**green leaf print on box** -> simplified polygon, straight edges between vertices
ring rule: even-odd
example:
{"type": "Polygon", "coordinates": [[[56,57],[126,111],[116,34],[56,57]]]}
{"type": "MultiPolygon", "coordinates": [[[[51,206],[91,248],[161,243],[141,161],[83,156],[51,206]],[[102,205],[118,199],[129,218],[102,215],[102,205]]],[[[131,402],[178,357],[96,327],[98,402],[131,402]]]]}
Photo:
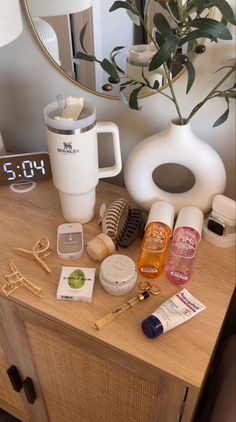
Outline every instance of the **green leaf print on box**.
{"type": "Polygon", "coordinates": [[[78,289],[83,287],[85,282],[85,276],[83,271],[79,269],[77,269],[72,272],[68,278],[68,283],[71,288],[78,289]]]}

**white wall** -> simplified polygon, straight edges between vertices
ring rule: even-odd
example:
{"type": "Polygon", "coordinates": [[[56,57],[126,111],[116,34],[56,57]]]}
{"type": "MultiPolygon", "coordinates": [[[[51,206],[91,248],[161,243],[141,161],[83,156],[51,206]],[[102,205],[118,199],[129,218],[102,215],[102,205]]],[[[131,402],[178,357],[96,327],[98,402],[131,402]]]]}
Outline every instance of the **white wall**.
{"type": "MultiPolygon", "coordinates": [[[[55,100],[56,94],[60,93],[64,96],[71,95],[81,95],[93,102],[96,107],[99,120],[116,122],[120,129],[123,164],[131,150],[141,140],[163,129],[171,118],[175,116],[175,111],[171,103],[164,96],[154,95],[142,100],[143,109],[139,112],[133,111],[123,105],[116,100],[108,99],[88,93],[68,80],[54,68],[40,49],[32,34],[27,22],[24,22],[24,33],[14,42],[0,49],[0,127],[8,150],[15,152],[22,152],[46,150],[47,146],[43,118],[43,107],[50,102],[55,100]]],[[[224,102],[217,99],[207,104],[192,121],[192,126],[196,134],[212,146],[220,155],[225,165],[227,173],[227,182],[226,195],[235,198],[235,109],[232,103],[230,116],[226,124],[212,130],[212,124],[225,108],[224,102]]],[[[235,56],[235,45],[230,42],[223,42],[218,45],[214,43],[207,46],[207,53],[197,57],[195,63],[198,79],[188,96],[184,95],[186,83],[185,77],[181,77],[175,84],[176,93],[181,99],[183,114],[187,114],[190,109],[208,93],[218,76],[213,74],[216,69],[225,64],[228,59],[235,56]]],[[[104,163],[109,158],[110,152],[104,143],[101,152],[104,163]]],[[[122,183],[122,175],[114,180],[118,183],[122,183]]]]}

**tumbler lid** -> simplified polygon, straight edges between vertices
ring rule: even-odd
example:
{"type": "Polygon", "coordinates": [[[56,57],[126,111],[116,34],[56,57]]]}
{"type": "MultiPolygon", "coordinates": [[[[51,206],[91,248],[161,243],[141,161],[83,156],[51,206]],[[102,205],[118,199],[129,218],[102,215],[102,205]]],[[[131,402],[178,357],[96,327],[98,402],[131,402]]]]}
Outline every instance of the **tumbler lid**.
{"type": "MultiPolygon", "coordinates": [[[[82,112],[78,120],[58,120],[54,118],[60,115],[60,111],[59,109],[58,102],[56,101],[47,105],[44,109],[44,114],[45,122],[48,128],[53,131],[57,133],[69,134],[85,132],[92,129],[96,123],[96,110],[94,106],[89,102],[85,100],[84,103],[84,107],[82,112]]],[[[65,99],[61,101],[61,107],[65,107],[66,103],[65,99]]]]}

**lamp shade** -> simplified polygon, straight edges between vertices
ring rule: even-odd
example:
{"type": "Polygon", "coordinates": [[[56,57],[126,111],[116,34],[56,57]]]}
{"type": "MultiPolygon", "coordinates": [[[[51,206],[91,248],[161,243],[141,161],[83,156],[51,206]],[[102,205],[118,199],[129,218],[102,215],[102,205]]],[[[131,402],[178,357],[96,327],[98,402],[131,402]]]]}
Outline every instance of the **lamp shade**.
{"type": "Polygon", "coordinates": [[[0,47],[1,47],[11,42],[17,38],[21,34],[23,27],[20,8],[19,0],[0,0],[0,47]]]}
{"type": "Polygon", "coordinates": [[[35,17],[52,16],[66,15],[78,12],[80,12],[89,8],[92,6],[92,0],[28,0],[28,5],[30,14],[35,17]]]}

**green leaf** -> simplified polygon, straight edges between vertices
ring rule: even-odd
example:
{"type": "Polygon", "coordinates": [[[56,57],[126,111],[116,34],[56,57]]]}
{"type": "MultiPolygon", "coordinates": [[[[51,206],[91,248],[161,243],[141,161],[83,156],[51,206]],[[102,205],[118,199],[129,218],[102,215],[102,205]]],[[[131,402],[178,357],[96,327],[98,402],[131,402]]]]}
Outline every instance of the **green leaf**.
{"type": "Polygon", "coordinates": [[[195,70],[193,65],[190,60],[188,62],[183,65],[187,68],[186,69],[188,74],[188,81],[187,85],[186,94],[188,94],[194,82],[195,78],[195,70]]]}
{"type": "Polygon", "coordinates": [[[163,43],[164,43],[165,39],[159,32],[155,31],[155,32],[154,36],[157,43],[160,48],[163,43]]]}
{"type": "Polygon", "coordinates": [[[169,0],[168,2],[165,0],[154,0],[157,2],[163,7],[163,9],[167,10],[169,14],[168,7],[171,11],[171,12],[175,18],[177,20],[181,19],[180,18],[179,10],[177,4],[176,5],[176,0],[169,0]]]}
{"type": "Polygon", "coordinates": [[[193,20],[192,19],[191,26],[197,28],[202,31],[208,33],[208,34],[213,36],[213,37],[225,40],[231,40],[232,36],[229,30],[223,23],[210,18],[197,18],[193,20]]]}
{"type": "Polygon", "coordinates": [[[171,32],[172,34],[172,30],[168,22],[164,16],[164,15],[160,13],[157,13],[154,15],[153,22],[159,33],[165,37],[167,37],[171,32]]]}
{"type": "MultiPolygon", "coordinates": [[[[200,14],[204,11],[203,10],[208,6],[206,5],[204,0],[197,0],[195,1],[196,5],[196,10],[198,14],[200,14]]],[[[192,11],[193,13],[193,10],[192,11]]]]}
{"type": "Polygon", "coordinates": [[[184,45],[187,41],[188,42],[192,40],[195,40],[199,38],[207,38],[211,40],[211,41],[218,42],[217,38],[213,36],[207,32],[199,29],[200,30],[195,30],[191,32],[186,36],[180,40],[179,45],[180,46],[184,45]]]}
{"type": "Polygon", "coordinates": [[[178,20],[180,19],[180,15],[179,10],[177,4],[178,2],[175,0],[170,0],[168,3],[169,6],[172,13],[174,17],[178,20]]]}
{"type": "Polygon", "coordinates": [[[132,109],[136,110],[140,110],[141,108],[138,104],[138,95],[142,89],[143,87],[142,85],[137,88],[134,89],[130,95],[129,100],[129,107],[132,109]]]}
{"type": "Polygon", "coordinates": [[[87,26],[87,22],[82,29],[80,33],[80,43],[82,48],[85,53],[89,53],[88,52],[85,47],[84,44],[84,38],[87,26]]]}
{"type": "Polygon", "coordinates": [[[115,63],[112,63],[108,60],[104,58],[100,64],[104,71],[108,73],[108,74],[116,79],[117,78],[119,78],[119,75],[114,64],[115,63]]]}
{"type": "Polygon", "coordinates": [[[231,24],[235,25],[236,23],[235,17],[232,9],[226,0],[211,0],[211,4],[215,5],[220,11],[222,15],[226,21],[231,23],[231,24]]]}
{"type": "Polygon", "coordinates": [[[119,72],[123,74],[125,74],[125,72],[122,68],[117,65],[116,60],[116,56],[120,53],[117,53],[112,56],[111,57],[112,64],[113,62],[115,67],[116,67],[118,73],[119,72]]]}
{"type": "Polygon", "coordinates": [[[81,52],[77,52],[75,55],[75,59],[79,59],[87,61],[96,61],[96,60],[95,56],[91,55],[81,52]]]}
{"type": "Polygon", "coordinates": [[[115,59],[118,54],[119,54],[121,49],[126,48],[123,46],[118,46],[116,47],[111,51],[110,56],[111,60],[114,64],[118,72],[120,72],[124,74],[126,72],[118,66],[115,59]]]}
{"type": "Polygon", "coordinates": [[[111,57],[113,54],[114,53],[126,47],[123,46],[118,46],[114,48],[111,52],[111,57]]]}
{"type": "Polygon", "coordinates": [[[149,71],[152,71],[156,69],[166,62],[176,50],[179,42],[179,37],[173,34],[170,34],[157,52],[153,57],[150,63],[149,67],[149,71]]]}
{"type": "Polygon", "coordinates": [[[115,1],[114,3],[109,10],[109,12],[116,11],[114,10],[121,9],[125,9],[129,10],[134,14],[138,15],[137,12],[131,4],[125,1],[115,1]]]}
{"type": "Polygon", "coordinates": [[[227,26],[227,22],[225,18],[222,16],[221,21],[223,24],[227,26]]]}
{"type": "Polygon", "coordinates": [[[187,5],[186,10],[188,14],[196,12],[197,14],[201,14],[205,9],[209,9],[211,6],[211,1],[209,0],[191,0],[187,2],[187,5]]]}
{"type": "Polygon", "coordinates": [[[135,25],[140,26],[140,18],[137,10],[133,7],[132,3],[124,1],[115,1],[114,3],[109,10],[109,13],[118,9],[126,9],[127,11],[127,13],[130,18],[135,25]]]}
{"type": "Polygon", "coordinates": [[[138,14],[135,14],[129,10],[127,10],[127,13],[132,22],[137,26],[140,26],[141,22],[140,24],[140,18],[138,14]]]}
{"type": "Polygon", "coordinates": [[[189,41],[188,44],[187,49],[187,53],[188,55],[194,51],[198,44],[196,40],[197,39],[193,39],[189,41]]]}
{"type": "Polygon", "coordinates": [[[213,126],[214,127],[216,127],[220,125],[226,121],[229,115],[229,108],[227,108],[223,114],[216,120],[213,126]]]}

